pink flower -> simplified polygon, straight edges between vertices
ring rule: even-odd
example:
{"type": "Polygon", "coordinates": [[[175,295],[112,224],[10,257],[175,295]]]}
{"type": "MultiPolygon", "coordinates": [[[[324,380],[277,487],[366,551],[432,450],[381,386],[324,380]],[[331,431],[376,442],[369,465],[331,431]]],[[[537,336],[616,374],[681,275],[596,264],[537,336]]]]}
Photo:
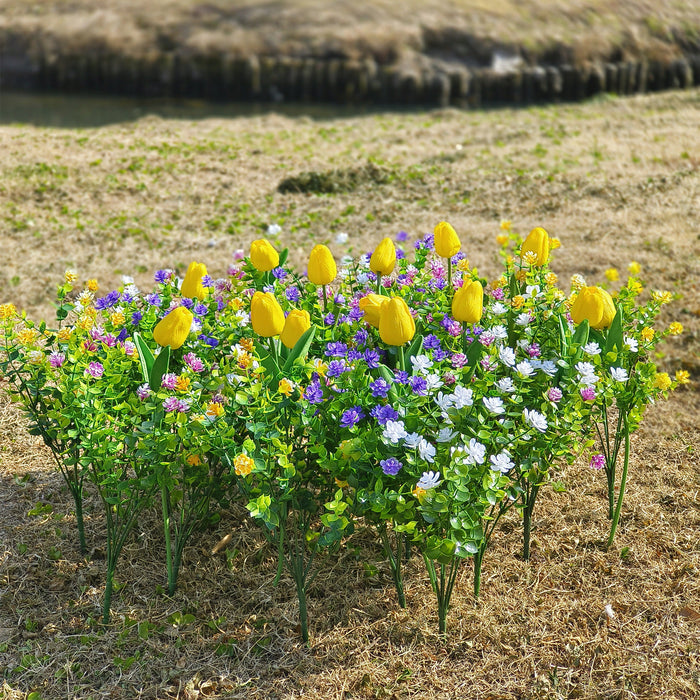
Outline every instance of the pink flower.
{"type": "Polygon", "coordinates": [[[594,401],[596,398],[596,393],[593,387],[588,387],[588,386],[581,389],[580,392],[581,398],[585,401],[594,401]]]}
{"type": "Polygon", "coordinates": [[[555,403],[559,402],[562,399],[563,395],[562,391],[556,387],[552,387],[547,391],[547,396],[549,400],[555,403]]]}
{"type": "Polygon", "coordinates": [[[184,361],[193,372],[202,372],[205,368],[205,366],[201,359],[197,357],[194,353],[190,352],[183,357],[184,361]]]}
{"type": "Polygon", "coordinates": [[[598,470],[602,469],[605,465],[605,456],[602,454],[597,454],[592,456],[590,463],[590,467],[594,469],[598,470]]]}
{"type": "Polygon", "coordinates": [[[52,367],[56,368],[60,368],[65,361],[66,357],[63,353],[57,351],[53,351],[49,357],[49,363],[52,367]]]}
{"type": "Polygon", "coordinates": [[[91,376],[95,378],[101,378],[104,372],[104,366],[99,362],[91,362],[85,370],[85,376],[91,376]]]}

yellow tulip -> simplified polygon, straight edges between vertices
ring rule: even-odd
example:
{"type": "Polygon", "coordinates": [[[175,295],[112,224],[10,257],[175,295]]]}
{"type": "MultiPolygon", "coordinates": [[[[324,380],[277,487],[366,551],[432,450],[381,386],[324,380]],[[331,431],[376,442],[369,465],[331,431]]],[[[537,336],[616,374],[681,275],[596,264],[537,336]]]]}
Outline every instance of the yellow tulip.
{"type": "Polygon", "coordinates": [[[398,297],[393,297],[384,304],[381,309],[379,328],[379,333],[382,341],[389,345],[398,346],[402,346],[413,338],[416,329],[415,322],[405,301],[398,297]]]}
{"type": "Polygon", "coordinates": [[[465,281],[463,285],[457,290],[453,298],[452,305],[452,314],[456,321],[473,324],[478,323],[481,319],[483,311],[483,287],[480,282],[476,280],[465,281]]]}
{"type": "Polygon", "coordinates": [[[288,314],[285,321],[283,329],[280,335],[280,340],[287,348],[292,349],[296,344],[299,339],[311,326],[310,317],[308,311],[295,309],[288,314]]]}
{"type": "Polygon", "coordinates": [[[192,261],[189,266],[182,284],[180,290],[182,297],[195,298],[202,300],[206,296],[206,291],[202,284],[202,277],[207,274],[207,270],[204,264],[192,261]]]}
{"type": "Polygon", "coordinates": [[[275,268],[279,265],[279,254],[271,244],[265,238],[252,241],[250,249],[250,258],[253,265],[258,271],[264,272],[269,271],[275,268]]]}
{"type": "Polygon", "coordinates": [[[359,299],[359,307],[362,312],[363,310],[364,319],[372,326],[378,329],[380,320],[381,310],[384,304],[388,302],[390,298],[380,295],[371,293],[359,299]]]}
{"type": "Polygon", "coordinates": [[[316,285],[326,285],[331,283],[335,278],[337,274],[337,269],[335,261],[330,251],[327,246],[320,244],[314,247],[310,255],[308,265],[308,277],[311,282],[316,285]]]}
{"type": "Polygon", "coordinates": [[[182,306],[178,306],[167,314],[164,318],[160,320],[153,330],[153,338],[156,343],[164,347],[169,345],[173,350],[180,348],[183,345],[189,334],[193,319],[193,314],[186,308],[182,306]]]}
{"type": "Polygon", "coordinates": [[[612,298],[609,293],[599,287],[589,286],[581,289],[578,294],[571,308],[571,318],[577,325],[586,319],[594,329],[600,330],[610,326],[616,314],[616,309],[612,298]]]}
{"type": "Polygon", "coordinates": [[[536,256],[536,260],[534,263],[537,267],[544,265],[548,260],[550,248],[550,240],[547,232],[542,227],[536,227],[528,235],[522,245],[520,254],[522,259],[527,252],[533,252],[536,256]]]}
{"type": "Polygon", "coordinates": [[[383,276],[390,275],[394,268],[396,261],[396,250],[393,241],[387,237],[381,241],[372,254],[370,261],[370,269],[377,274],[383,276]]]}
{"type": "Polygon", "coordinates": [[[442,221],[435,226],[434,231],[434,245],[436,253],[441,257],[446,258],[451,258],[461,250],[461,243],[454,228],[448,222],[442,221]]]}
{"type": "Polygon", "coordinates": [[[258,335],[262,337],[269,337],[279,335],[283,330],[285,323],[285,319],[283,311],[273,294],[269,292],[255,292],[251,300],[250,315],[253,331],[258,335]]]}

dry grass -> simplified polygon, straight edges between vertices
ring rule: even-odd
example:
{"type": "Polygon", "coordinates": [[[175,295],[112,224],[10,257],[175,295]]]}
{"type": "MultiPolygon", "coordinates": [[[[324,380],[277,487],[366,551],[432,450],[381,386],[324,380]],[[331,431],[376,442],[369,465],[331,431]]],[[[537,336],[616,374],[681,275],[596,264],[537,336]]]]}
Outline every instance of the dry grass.
{"type": "Polygon", "coordinates": [[[79,557],[71,502],[43,447],[26,434],[15,408],[4,403],[0,411],[0,665],[5,672],[0,697],[16,699],[36,690],[42,698],[469,698],[499,700],[527,698],[696,698],[700,692],[700,510],[698,506],[700,266],[699,211],[700,95],[697,91],[518,111],[391,114],[318,121],[272,115],[231,120],[167,121],[155,117],[99,129],[57,130],[18,125],[1,128],[0,228],[4,246],[0,301],[13,300],[35,316],[50,316],[50,293],[67,264],[100,281],[104,292],[125,272],[149,286],[153,269],[202,260],[215,276],[223,272],[235,247],[244,247],[274,222],[282,226],[279,243],[290,247],[293,261],[302,268],[312,241],[329,241],[337,256],[346,251],[333,242],[336,232],[349,232],[351,250],[358,254],[401,228],[418,237],[445,217],[461,232],[471,261],[490,275],[496,271],[494,238],[501,218],[510,218],[521,232],[541,224],[564,242],[552,265],[564,281],[575,271],[599,282],[606,268],[638,260],[651,287],[672,289],[679,296],[664,320],[681,320],[688,333],[667,343],[659,360],[665,369],[688,368],[695,382],[651,409],[634,439],[630,483],[615,546],[604,552],[606,525],[603,476],[578,463],[560,473],[568,492],[545,491],[536,511],[534,555],[530,564],[520,561],[517,518],[506,519],[485,561],[481,604],[470,600],[470,566],[464,566],[445,644],[435,633],[437,620],[427,578],[416,558],[408,566],[408,611],[398,609],[390,577],[368,532],[356,532],[342,556],[324,556],[310,593],[311,649],[298,643],[295,596],[288,579],[273,589],[274,555],[241,509],[225,513],[217,529],[199,534],[186,551],[179,589],[171,599],[156,592],[163,583],[162,541],[156,519],[144,518],[123,556],[112,626],[99,627],[104,529],[97,505],[88,497],[87,530],[95,549],[91,560],[79,557]],[[388,183],[369,181],[341,194],[280,194],[276,185],[293,174],[359,171],[369,161],[393,173],[388,183]],[[212,546],[228,532],[233,536],[225,551],[211,557],[212,546]],[[376,563],[377,573],[361,564],[366,557],[376,563]],[[36,504],[50,504],[52,512],[37,512],[36,504]],[[175,613],[193,615],[178,626],[175,613]]]}
{"type": "Polygon", "coordinates": [[[342,0],[259,0],[198,2],[194,0],[102,0],[97,9],[91,0],[59,0],[49,1],[3,0],[0,28],[7,27],[29,36],[48,53],[57,50],[83,51],[98,48],[138,55],[176,48],[185,52],[204,53],[222,50],[236,55],[261,54],[326,57],[332,56],[361,57],[371,56],[383,63],[414,53],[489,63],[494,48],[506,48],[533,60],[544,58],[581,61],[591,59],[636,57],[642,53],[667,57],[699,44],[700,20],[694,0],[674,0],[661,3],[644,0],[414,0],[398,3],[385,0],[357,3],[342,0]]]}

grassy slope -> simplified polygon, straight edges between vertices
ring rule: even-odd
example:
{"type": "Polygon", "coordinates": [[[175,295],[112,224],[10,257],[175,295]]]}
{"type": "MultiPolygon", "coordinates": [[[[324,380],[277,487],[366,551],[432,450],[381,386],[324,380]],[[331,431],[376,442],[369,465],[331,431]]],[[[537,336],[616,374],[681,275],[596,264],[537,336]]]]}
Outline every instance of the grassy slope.
{"type": "MultiPolygon", "coordinates": [[[[222,274],[232,253],[278,222],[293,261],[302,268],[312,242],[328,241],[338,257],[347,250],[333,242],[337,231],[349,233],[348,251],[360,253],[401,229],[417,238],[444,218],[456,225],[471,261],[487,274],[495,273],[495,237],[500,219],[509,218],[521,233],[540,224],[563,241],[553,266],[563,280],[576,271],[597,283],[606,268],[639,260],[651,288],[671,288],[679,297],[664,319],[679,319],[689,332],[667,344],[660,364],[670,371],[684,365],[696,382],[652,409],[634,441],[631,482],[615,549],[607,554],[599,547],[606,530],[602,479],[581,463],[562,472],[567,494],[546,493],[536,515],[535,555],[530,565],[519,562],[517,520],[507,519],[486,561],[482,604],[476,608],[469,598],[469,566],[463,573],[447,646],[434,635],[436,621],[427,579],[416,560],[409,565],[408,612],[397,609],[387,570],[367,571],[349,549],[341,562],[325,558],[311,593],[312,649],[301,648],[295,632],[296,607],[289,581],[271,588],[275,559],[242,512],[226,513],[216,531],[201,534],[187,550],[181,587],[172,600],[154,595],[163,573],[156,522],[143,521],[139,538],[127,546],[113,627],[101,632],[89,624],[98,614],[102,571],[99,555],[90,563],[78,557],[69,503],[42,447],[26,435],[12,406],[0,410],[0,498],[0,578],[6,591],[0,602],[0,668],[8,669],[0,697],[17,698],[34,689],[44,698],[198,697],[295,698],[561,698],[693,698],[698,692],[700,642],[696,621],[700,571],[697,450],[700,439],[698,380],[700,251],[698,238],[700,93],[693,92],[514,111],[394,114],[321,121],[276,116],[180,123],[150,117],[135,123],[80,131],[1,126],[0,228],[4,249],[0,301],[12,300],[36,315],[50,315],[50,292],[67,265],[100,280],[104,293],[126,272],[146,287],[154,269],[202,260],[214,275],[222,274]],[[340,194],[280,194],[275,188],[283,178],[310,170],[332,177],[370,161],[390,172],[390,182],[340,194]],[[233,531],[228,557],[208,555],[215,541],[233,531]],[[168,619],[175,612],[193,613],[195,621],[178,629],[168,619]],[[55,515],[27,516],[34,504],[51,502],[55,515]],[[607,603],[617,612],[611,621],[602,612],[607,603]]],[[[99,544],[103,526],[97,516],[87,519],[91,537],[99,544]]],[[[372,539],[359,532],[353,544],[372,557],[372,539]]]]}

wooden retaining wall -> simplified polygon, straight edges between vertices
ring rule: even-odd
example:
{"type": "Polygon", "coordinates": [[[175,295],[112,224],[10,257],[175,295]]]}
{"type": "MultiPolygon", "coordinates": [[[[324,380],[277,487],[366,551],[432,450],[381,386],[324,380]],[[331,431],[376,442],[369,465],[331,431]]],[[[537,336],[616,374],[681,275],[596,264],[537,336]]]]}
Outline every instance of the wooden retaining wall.
{"type": "Polygon", "coordinates": [[[601,64],[582,68],[570,65],[526,67],[511,73],[497,73],[487,68],[475,69],[456,64],[447,68],[442,65],[420,70],[378,65],[374,60],[352,61],[339,59],[319,60],[309,58],[253,56],[244,58],[222,54],[189,57],[178,53],[156,53],[138,58],[104,51],[86,55],[49,55],[36,50],[29,54],[10,37],[0,37],[0,89],[158,97],[199,98],[216,101],[308,102],[323,103],[478,107],[494,105],[512,105],[559,101],[576,101],[605,92],[623,95],[700,86],[700,54],[664,63],[652,60],[601,64]]]}

